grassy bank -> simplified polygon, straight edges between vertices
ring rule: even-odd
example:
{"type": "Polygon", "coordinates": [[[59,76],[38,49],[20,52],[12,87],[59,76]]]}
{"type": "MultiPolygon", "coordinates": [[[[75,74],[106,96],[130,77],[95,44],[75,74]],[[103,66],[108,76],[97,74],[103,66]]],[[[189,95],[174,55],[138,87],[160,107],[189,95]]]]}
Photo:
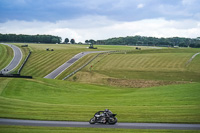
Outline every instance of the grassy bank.
{"type": "Polygon", "coordinates": [[[195,83],[176,85],[136,89],[132,88],[113,87],[94,85],[66,82],[57,80],[41,79],[15,79],[1,78],[0,82],[1,86],[0,88],[1,92],[0,101],[0,117],[12,118],[27,119],[59,120],[82,121],[88,121],[96,111],[108,108],[119,115],[117,115],[119,122],[158,122],[181,123],[200,123],[200,115],[199,110],[200,108],[199,83],[195,83]]]}
{"type": "Polygon", "coordinates": [[[0,70],[4,68],[9,64],[12,59],[14,55],[13,56],[13,52],[12,48],[11,48],[8,46],[1,44],[0,45],[0,70]]]}
{"type": "Polygon", "coordinates": [[[96,57],[94,56],[98,54],[89,54],[85,56],[80,59],[71,66],[61,73],[56,79],[62,80],[64,78],[68,75],[70,74],[85,64],[93,58],[96,57]]]}
{"type": "Polygon", "coordinates": [[[0,132],[5,133],[14,133],[18,132],[23,133],[33,133],[37,132],[42,133],[76,133],[94,133],[92,132],[99,133],[103,133],[101,132],[108,133],[119,133],[123,132],[130,133],[134,132],[135,133],[139,132],[142,133],[153,133],[158,132],[167,133],[171,132],[178,133],[195,133],[199,131],[191,130],[158,130],[140,129],[118,129],[100,128],[79,128],[61,127],[40,127],[22,126],[0,126],[0,132]]]}
{"type": "MultiPolygon", "coordinates": [[[[29,44],[29,47],[32,51],[32,53],[24,68],[21,73],[23,74],[21,75],[30,75],[34,77],[43,77],[45,76],[67,61],[75,55],[85,50],[86,48],[83,46],[69,45],[59,44],[61,45],[55,44],[29,44]],[[46,51],[47,48],[52,49],[54,49],[54,51],[46,51]]],[[[22,45],[20,44],[14,44],[17,45],[22,45]]]]}
{"type": "MultiPolygon", "coordinates": [[[[104,51],[127,50],[135,50],[135,47],[121,46],[111,46],[97,45],[98,49],[90,49],[86,48],[90,45],[80,45],[62,44],[27,44],[29,45],[29,49],[33,52],[32,53],[29,59],[21,73],[23,74],[21,75],[30,75],[34,77],[43,77],[47,75],[48,74],[67,61],[75,55],[81,52],[88,51],[104,51]],[[54,51],[46,51],[47,48],[52,49],[54,49],[54,51]]],[[[80,66],[92,58],[94,54],[92,56],[91,54],[81,60],[70,68],[71,69],[66,70],[63,74],[58,77],[58,79],[62,79],[63,78],[68,74],[72,72],[80,66]]],[[[23,44],[17,43],[13,44],[15,45],[20,46],[23,44]]]]}
{"type": "MultiPolygon", "coordinates": [[[[28,44],[30,49],[32,50],[32,53],[24,68],[21,73],[23,74],[21,75],[30,75],[34,77],[43,77],[45,76],[67,61],[75,55],[81,52],[86,51],[97,51],[95,50],[87,49],[85,45],[76,45],[58,44],[28,44]],[[46,51],[47,48],[51,49],[49,50],[53,49],[55,51],[46,51]]],[[[19,46],[23,44],[15,44],[15,45],[19,46]]],[[[72,71],[68,71],[65,73],[69,73],[72,71]]],[[[64,75],[60,77],[65,77],[65,75],[64,75]]],[[[101,49],[97,49],[98,50],[103,50],[101,49]]]]}
{"type": "MultiPolygon", "coordinates": [[[[173,49],[169,48],[159,49],[153,49],[149,47],[142,47],[142,50],[135,50],[135,47],[125,46],[97,46],[99,50],[134,50],[133,52],[129,52],[114,54],[105,54],[100,56],[79,72],[66,81],[45,79],[37,77],[43,77],[68,60],[76,54],[83,51],[89,51],[85,45],[71,45],[33,44],[29,44],[29,49],[32,50],[32,54],[22,71],[22,75],[32,75],[35,79],[22,79],[0,78],[0,117],[8,118],[27,119],[51,120],[87,121],[92,117],[96,111],[102,110],[108,108],[117,114],[118,122],[143,122],[188,123],[200,123],[200,95],[200,73],[199,69],[200,65],[200,55],[196,56],[193,61],[186,65],[187,61],[191,58],[193,54],[199,52],[199,49],[173,49]],[[54,51],[46,51],[46,48],[54,49],[54,51]]],[[[167,132],[195,132],[197,131],[152,130],[107,129],[79,128],[30,127],[17,126],[0,126],[0,132],[91,132],[167,132]]],[[[61,79],[71,72],[78,68],[83,64],[92,58],[96,54],[90,54],[81,59],[56,79],[61,79]]],[[[0,45],[1,62],[9,61],[13,55],[12,50],[4,45],[0,45]]],[[[24,54],[27,54],[28,49],[22,49],[24,54]]],[[[1,67],[6,66],[2,62],[1,67]]],[[[20,47],[21,44],[14,44],[20,47]]]]}
{"type": "MultiPolygon", "coordinates": [[[[187,81],[185,82],[191,81],[200,82],[200,70],[199,72],[200,64],[200,55],[197,55],[188,65],[187,62],[192,56],[200,50],[198,49],[168,49],[152,50],[146,49],[148,50],[144,50],[124,53],[114,54],[110,54],[102,55],[97,58],[87,66],[75,75],[68,80],[72,81],[76,76],[76,81],[86,83],[100,83],[110,85],[114,83],[109,81],[118,80],[122,79],[125,85],[131,82],[130,80],[142,80],[151,81],[153,80],[158,81],[162,80],[163,81],[187,81]]],[[[130,85],[129,87],[135,87],[130,85]]],[[[123,84],[120,85],[123,86],[123,84]]]]}

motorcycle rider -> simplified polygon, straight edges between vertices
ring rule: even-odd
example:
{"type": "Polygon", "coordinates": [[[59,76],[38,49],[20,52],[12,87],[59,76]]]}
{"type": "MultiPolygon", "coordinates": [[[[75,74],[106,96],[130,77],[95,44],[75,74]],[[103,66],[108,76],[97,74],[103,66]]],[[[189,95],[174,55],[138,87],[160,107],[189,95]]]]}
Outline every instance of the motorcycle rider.
{"type": "Polygon", "coordinates": [[[111,115],[112,113],[109,109],[105,109],[102,115],[100,115],[104,118],[102,118],[102,123],[106,124],[104,123],[106,123],[106,118],[105,117],[109,117],[110,113],[111,115]]]}
{"type": "Polygon", "coordinates": [[[105,115],[108,116],[113,113],[108,109],[105,109],[104,112],[105,115]]]}

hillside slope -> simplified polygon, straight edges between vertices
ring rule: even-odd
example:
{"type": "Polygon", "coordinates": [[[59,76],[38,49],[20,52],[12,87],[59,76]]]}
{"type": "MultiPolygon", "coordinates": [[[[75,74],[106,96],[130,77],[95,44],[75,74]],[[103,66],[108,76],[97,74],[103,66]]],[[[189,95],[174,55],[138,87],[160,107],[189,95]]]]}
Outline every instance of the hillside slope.
{"type": "Polygon", "coordinates": [[[12,59],[14,55],[13,50],[9,47],[5,45],[1,44],[0,45],[0,70],[1,70],[9,64],[12,59]]]}
{"type": "Polygon", "coordinates": [[[82,70],[68,80],[81,82],[88,83],[99,83],[112,85],[123,86],[136,87],[135,85],[131,85],[130,82],[137,83],[141,83],[137,80],[144,81],[159,81],[172,82],[174,83],[191,81],[200,82],[200,70],[197,68],[200,68],[200,55],[198,55],[187,65],[188,60],[200,49],[163,49],[161,50],[146,50],[138,51],[127,53],[115,54],[111,54],[101,55],[82,70]]]}
{"type": "Polygon", "coordinates": [[[143,88],[139,89],[133,88],[113,87],[105,86],[82,84],[64,81],[45,79],[22,79],[0,78],[0,117],[9,118],[31,119],[56,120],[83,121],[88,121],[96,111],[108,108],[119,115],[117,115],[119,122],[148,122],[193,123],[200,123],[199,100],[200,102],[199,90],[200,83],[194,83],[178,85],[172,85],[160,87],[143,88]]]}

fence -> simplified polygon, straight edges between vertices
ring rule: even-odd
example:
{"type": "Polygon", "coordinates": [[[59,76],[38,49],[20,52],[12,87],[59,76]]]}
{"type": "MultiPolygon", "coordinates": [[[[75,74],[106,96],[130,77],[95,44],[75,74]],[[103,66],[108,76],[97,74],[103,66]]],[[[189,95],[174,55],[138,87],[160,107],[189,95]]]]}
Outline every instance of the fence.
{"type": "Polygon", "coordinates": [[[21,71],[27,61],[31,54],[31,52],[30,50],[28,55],[19,69],[17,74],[20,74],[21,71]]]}
{"type": "Polygon", "coordinates": [[[32,76],[22,76],[19,74],[0,74],[0,77],[4,77],[17,78],[32,78],[32,76]]]}

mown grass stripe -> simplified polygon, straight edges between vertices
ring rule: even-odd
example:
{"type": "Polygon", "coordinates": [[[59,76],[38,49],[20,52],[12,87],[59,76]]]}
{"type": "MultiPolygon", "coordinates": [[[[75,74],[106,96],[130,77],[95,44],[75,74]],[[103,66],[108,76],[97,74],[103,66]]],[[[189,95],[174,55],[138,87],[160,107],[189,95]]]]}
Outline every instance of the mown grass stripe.
{"type": "Polygon", "coordinates": [[[0,58],[1,56],[0,61],[0,70],[4,68],[9,64],[12,59],[14,55],[12,48],[9,47],[5,45],[0,44],[0,58]]]}
{"type": "Polygon", "coordinates": [[[156,69],[177,69],[181,68],[178,66],[182,66],[182,68],[184,68],[183,65],[186,59],[183,57],[187,56],[186,57],[190,56],[188,54],[186,55],[181,54],[181,55],[160,54],[156,55],[150,55],[147,54],[143,55],[134,55],[130,56],[122,55],[119,57],[114,56],[110,55],[111,56],[104,60],[104,64],[98,64],[99,66],[94,67],[97,69],[108,69],[112,67],[115,69],[136,69],[149,69],[149,68],[157,70],[156,69]],[[128,59],[133,59],[133,61],[128,59]],[[116,67],[113,67],[114,65],[116,67]]]}
{"type": "Polygon", "coordinates": [[[44,76],[52,71],[61,65],[72,57],[73,57],[74,54],[70,52],[69,53],[65,51],[56,52],[52,51],[47,51],[49,52],[44,51],[47,53],[41,52],[34,53],[34,55],[30,58],[29,62],[27,62],[28,65],[26,66],[25,73],[23,74],[33,75],[37,77],[37,76],[41,77],[44,76]]]}

